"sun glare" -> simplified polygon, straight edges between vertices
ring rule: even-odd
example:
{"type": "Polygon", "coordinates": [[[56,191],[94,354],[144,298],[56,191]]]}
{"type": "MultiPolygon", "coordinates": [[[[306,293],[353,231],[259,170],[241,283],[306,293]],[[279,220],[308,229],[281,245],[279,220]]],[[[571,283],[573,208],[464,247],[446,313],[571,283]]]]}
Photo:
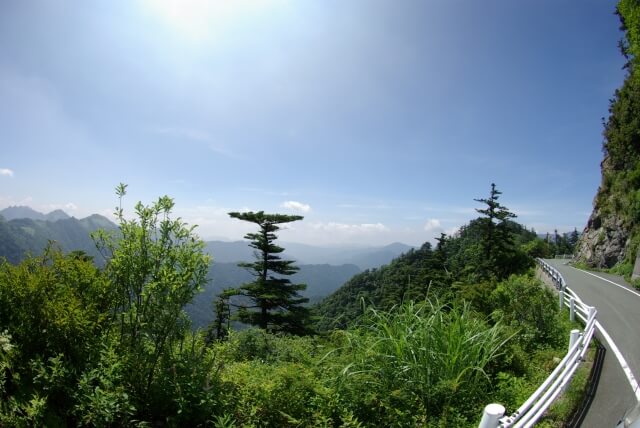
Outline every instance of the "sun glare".
{"type": "Polygon", "coordinates": [[[222,36],[225,31],[242,23],[247,20],[266,13],[275,6],[282,4],[283,0],[173,0],[144,0],[145,7],[160,18],[170,28],[181,36],[192,41],[205,41],[215,39],[222,36]]]}

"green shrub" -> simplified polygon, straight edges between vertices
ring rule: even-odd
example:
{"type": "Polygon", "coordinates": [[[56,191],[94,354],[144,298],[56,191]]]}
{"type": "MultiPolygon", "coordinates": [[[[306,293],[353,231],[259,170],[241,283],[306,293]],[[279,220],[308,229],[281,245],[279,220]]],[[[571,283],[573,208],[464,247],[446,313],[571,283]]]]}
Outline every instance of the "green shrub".
{"type": "Polygon", "coordinates": [[[74,398],[77,403],[73,410],[79,423],[86,426],[95,426],[99,427],[110,426],[115,424],[126,425],[135,413],[136,409],[131,400],[124,366],[112,343],[106,342],[100,350],[99,360],[96,366],[85,372],[81,375],[74,398]]]}
{"type": "Polygon", "coordinates": [[[233,416],[235,421],[239,426],[312,426],[319,408],[323,408],[324,397],[329,393],[308,367],[295,363],[264,364],[258,360],[229,364],[222,373],[223,412],[233,416]]]}
{"type": "Polygon", "coordinates": [[[345,346],[339,351],[344,362],[350,361],[336,380],[334,386],[339,394],[347,398],[346,403],[360,419],[385,424],[391,424],[401,421],[413,424],[422,420],[449,417],[447,412],[457,407],[458,416],[476,417],[473,402],[480,406],[486,399],[486,391],[492,382],[485,369],[500,353],[506,341],[501,325],[490,326],[471,312],[468,304],[451,306],[427,303],[418,304],[408,303],[389,312],[379,312],[370,308],[358,328],[345,332],[345,346]]]}
{"type": "Polygon", "coordinates": [[[514,340],[526,351],[539,347],[548,346],[556,346],[564,340],[562,323],[559,313],[557,298],[550,289],[546,288],[542,282],[530,275],[513,275],[508,279],[498,284],[491,296],[492,303],[496,309],[492,317],[496,320],[500,320],[518,332],[514,340]]]}
{"type": "Polygon", "coordinates": [[[170,352],[164,355],[159,365],[156,376],[146,400],[150,415],[157,421],[173,426],[205,426],[212,416],[220,413],[220,396],[221,392],[220,373],[223,363],[218,357],[216,349],[207,347],[204,339],[204,335],[200,333],[187,333],[181,342],[174,344],[170,352]]]}

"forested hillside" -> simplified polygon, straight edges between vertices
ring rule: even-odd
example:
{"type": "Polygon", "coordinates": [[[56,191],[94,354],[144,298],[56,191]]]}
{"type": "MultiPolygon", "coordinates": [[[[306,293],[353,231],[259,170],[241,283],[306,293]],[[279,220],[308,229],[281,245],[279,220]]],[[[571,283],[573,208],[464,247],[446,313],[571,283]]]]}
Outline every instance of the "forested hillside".
{"type": "Polygon", "coordinates": [[[485,290],[481,284],[493,278],[506,278],[509,274],[526,272],[533,264],[530,255],[539,256],[549,253],[545,243],[536,237],[535,233],[512,221],[506,221],[504,226],[513,237],[512,241],[505,245],[500,263],[500,272],[483,272],[485,262],[482,244],[487,223],[484,219],[477,219],[464,226],[453,236],[441,236],[434,249],[430,243],[425,243],[420,249],[412,250],[396,259],[390,264],[377,269],[368,270],[354,277],[336,292],[317,305],[316,310],[321,319],[318,324],[321,329],[334,328],[345,328],[363,313],[363,303],[382,309],[388,309],[404,301],[436,298],[448,301],[457,293],[466,293],[479,299],[485,290]]]}
{"type": "Polygon", "coordinates": [[[597,268],[610,268],[617,264],[620,273],[630,275],[640,242],[640,68],[638,63],[640,59],[640,3],[636,0],[621,0],[617,9],[625,35],[620,44],[621,50],[626,59],[627,74],[623,84],[615,93],[609,107],[609,116],[604,125],[604,141],[603,146],[604,158],[601,164],[602,176],[601,183],[594,200],[593,211],[580,241],[577,259],[597,268]]]}
{"type": "MultiPolygon", "coordinates": [[[[17,263],[24,259],[29,253],[35,255],[40,254],[47,246],[50,241],[54,241],[64,251],[83,251],[100,263],[104,263],[104,259],[97,249],[95,243],[89,234],[99,229],[110,230],[116,230],[116,225],[104,217],[96,214],[82,219],[77,219],[73,217],[64,216],[62,211],[50,213],[46,216],[39,214],[46,218],[57,218],[57,220],[43,220],[27,218],[16,218],[7,221],[0,215],[0,257],[5,257],[9,262],[17,263]]],[[[34,211],[27,212],[23,209],[19,213],[15,210],[7,209],[11,215],[33,215],[34,211]]]]}

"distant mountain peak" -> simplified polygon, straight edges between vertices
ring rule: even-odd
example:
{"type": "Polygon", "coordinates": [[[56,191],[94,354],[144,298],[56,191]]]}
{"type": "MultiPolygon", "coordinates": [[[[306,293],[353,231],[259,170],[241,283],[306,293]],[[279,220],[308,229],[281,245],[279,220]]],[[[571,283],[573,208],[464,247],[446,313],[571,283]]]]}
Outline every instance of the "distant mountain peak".
{"type": "Polygon", "coordinates": [[[46,220],[49,221],[56,221],[58,220],[70,218],[70,217],[67,213],[60,209],[55,209],[57,210],[52,211],[45,215],[46,220]]]}
{"type": "Polygon", "coordinates": [[[43,214],[27,206],[10,206],[0,211],[0,215],[1,215],[8,221],[15,219],[26,218],[36,220],[46,220],[46,216],[43,214]]]}
{"type": "Polygon", "coordinates": [[[60,209],[53,210],[47,214],[44,214],[33,209],[27,206],[11,206],[0,211],[0,213],[7,221],[15,219],[26,219],[48,221],[56,222],[55,221],[71,218],[67,213],[60,209]]]}
{"type": "Polygon", "coordinates": [[[383,248],[391,250],[395,250],[405,252],[415,247],[399,242],[394,242],[392,243],[387,245],[383,247],[383,248]]]}

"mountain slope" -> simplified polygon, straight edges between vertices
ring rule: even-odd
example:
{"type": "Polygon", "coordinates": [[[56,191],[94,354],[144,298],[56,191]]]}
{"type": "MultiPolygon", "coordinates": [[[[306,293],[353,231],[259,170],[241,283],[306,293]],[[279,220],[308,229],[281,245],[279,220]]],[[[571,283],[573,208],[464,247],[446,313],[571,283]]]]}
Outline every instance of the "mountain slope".
{"type": "MultiPolygon", "coordinates": [[[[482,231],[485,223],[480,217],[461,227],[459,232],[452,236],[441,238],[435,249],[427,242],[418,250],[413,249],[395,259],[389,264],[376,269],[367,270],[355,276],[314,308],[320,319],[316,326],[321,330],[329,330],[335,328],[344,328],[356,320],[362,313],[362,304],[371,305],[379,309],[388,309],[407,300],[422,300],[426,298],[440,298],[448,301],[454,293],[471,300],[477,299],[483,288],[477,285],[492,280],[482,277],[481,269],[485,258],[480,245],[483,239],[482,231]]],[[[523,250],[530,242],[538,239],[535,233],[512,221],[507,221],[507,228],[512,238],[512,242],[503,256],[507,270],[501,274],[503,279],[514,273],[523,273],[533,264],[533,259],[527,256],[523,250]]]]}
{"type": "MultiPolygon", "coordinates": [[[[29,254],[39,254],[44,250],[50,241],[54,241],[66,252],[80,250],[95,258],[97,263],[102,264],[102,257],[97,250],[93,241],[90,237],[90,233],[100,228],[107,230],[116,230],[117,226],[106,218],[96,214],[80,220],[73,217],[64,218],[58,213],[53,215],[60,220],[52,221],[24,218],[15,218],[7,221],[0,216],[0,256],[5,258],[12,263],[18,263],[29,254]]],[[[19,213],[37,216],[37,211],[29,210],[9,210],[9,216],[19,213]]]]}
{"type": "MultiPolygon", "coordinates": [[[[387,264],[400,255],[414,248],[401,243],[395,243],[382,247],[321,247],[304,244],[284,242],[280,245],[285,248],[282,258],[295,260],[300,264],[326,264],[335,265],[352,264],[357,266],[362,270],[378,267],[387,264]]],[[[222,263],[246,261],[253,259],[253,249],[249,247],[247,241],[236,241],[232,242],[218,241],[208,241],[204,250],[213,257],[214,261],[222,263]]]]}
{"type": "MultiPolygon", "coordinates": [[[[194,327],[206,327],[213,319],[214,315],[212,303],[216,296],[224,289],[230,287],[236,287],[244,283],[252,281],[254,277],[244,268],[238,267],[236,263],[219,263],[214,261],[210,266],[208,277],[209,281],[202,293],[198,294],[186,309],[192,320],[194,327]]],[[[300,270],[289,278],[294,283],[300,283],[307,284],[307,289],[300,294],[313,301],[317,301],[333,292],[355,275],[361,272],[357,266],[348,264],[337,266],[324,264],[322,265],[299,265],[300,270]]]]}
{"type": "Polygon", "coordinates": [[[608,268],[620,263],[622,273],[630,274],[640,241],[640,69],[638,65],[640,50],[640,3],[634,0],[621,0],[618,5],[618,12],[625,30],[625,39],[621,45],[624,54],[629,60],[627,66],[628,72],[622,87],[616,91],[609,108],[610,115],[605,125],[603,150],[604,158],[601,164],[602,176],[601,183],[594,200],[592,212],[579,243],[576,259],[595,267],[608,268]]]}

